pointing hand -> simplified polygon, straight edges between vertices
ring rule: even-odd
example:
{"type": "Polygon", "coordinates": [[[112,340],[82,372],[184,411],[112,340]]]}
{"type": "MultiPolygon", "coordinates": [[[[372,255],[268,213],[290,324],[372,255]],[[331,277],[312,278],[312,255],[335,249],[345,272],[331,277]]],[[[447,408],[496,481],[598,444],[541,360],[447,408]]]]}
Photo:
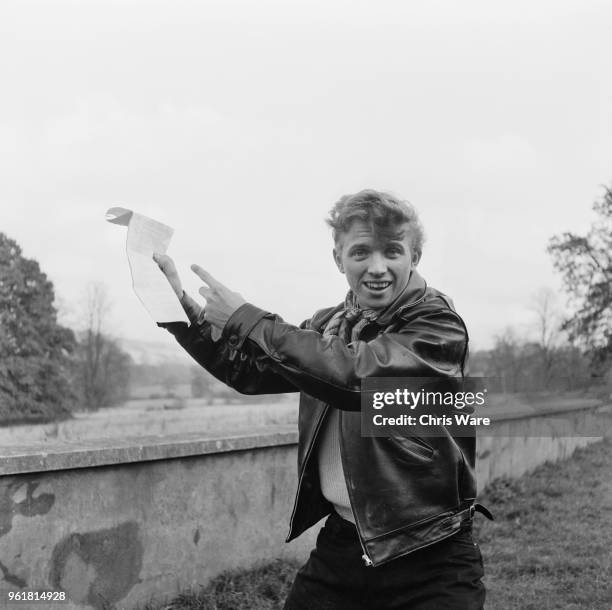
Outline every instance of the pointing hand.
{"type": "Polygon", "coordinates": [[[212,325],[222,331],[230,316],[247,301],[239,294],[231,290],[222,284],[206,271],[197,265],[192,265],[191,268],[198,277],[204,281],[207,285],[200,288],[199,293],[206,299],[205,318],[212,325]]]}

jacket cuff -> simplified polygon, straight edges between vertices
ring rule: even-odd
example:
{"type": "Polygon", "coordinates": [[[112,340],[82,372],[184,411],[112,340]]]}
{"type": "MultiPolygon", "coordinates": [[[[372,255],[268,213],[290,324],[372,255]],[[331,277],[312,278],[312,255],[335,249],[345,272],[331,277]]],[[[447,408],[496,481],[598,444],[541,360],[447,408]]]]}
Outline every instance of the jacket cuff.
{"type": "Polygon", "coordinates": [[[157,325],[159,327],[165,329],[177,338],[185,333],[189,327],[188,323],[181,321],[177,322],[158,322],[157,325]]]}
{"type": "Polygon", "coordinates": [[[270,313],[255,306],[249,303],[245,303],[236,310],[230,317],[224,327],[222,334],[222,339],[226,341],[233,349],[240,349],[251,332],[258,322],[270,313]]]}

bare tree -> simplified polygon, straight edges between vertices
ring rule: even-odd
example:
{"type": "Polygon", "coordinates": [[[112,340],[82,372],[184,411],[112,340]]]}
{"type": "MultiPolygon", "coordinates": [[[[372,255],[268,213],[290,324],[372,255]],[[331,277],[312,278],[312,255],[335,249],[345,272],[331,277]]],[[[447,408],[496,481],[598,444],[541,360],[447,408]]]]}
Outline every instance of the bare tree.
{"type": "Polygon", "coordinates": [[[98,283],[94,283],[87,286],[85,300],[85,314],[86,324],[82,343],[85,359],[83,373],[84,389],[84,397],[87,405],[93,407],[99,407],[101,389],[99,379],[102,373],[102,364],[105,341],[102,331],[105,319],[110,309],[110,305],[105,285],[98,283]]]}
{"type": "Polygon", "coordinates": [[[549,389],[554,373],[554,368],[559,356],[558,348],[561,336],[562,317],[558,309],[556,296],[551,288],[542,288],[533,295],[531,309],[536,315],[536,328],[542,383],[545,389],[549,389]]]}
{"type": "Polygon", "coordinates": [[[500,390],[505,393],[508,392],[517,392],[523,390],[521,381],[526,364],[524,344],[516,335],[514,329],[507,327],[503,334],[495,337],[495,344],[490,353],[491,372],[499,381],[501,385],[500,390]]]}
{"type": "Polygon", "coordinates": [[[99,283],[92,283],[87,287],[84,302],[84,329],[79,335],[79,341],[76,353],[76,370],[75,381],[84,407],[89,409],[116,404],[126,399],[128,394],[130,358],[128,354],[122,351],[117,342],[105,333],[108,316],[111,309],[107,291],[104,285],[99,283]]]}

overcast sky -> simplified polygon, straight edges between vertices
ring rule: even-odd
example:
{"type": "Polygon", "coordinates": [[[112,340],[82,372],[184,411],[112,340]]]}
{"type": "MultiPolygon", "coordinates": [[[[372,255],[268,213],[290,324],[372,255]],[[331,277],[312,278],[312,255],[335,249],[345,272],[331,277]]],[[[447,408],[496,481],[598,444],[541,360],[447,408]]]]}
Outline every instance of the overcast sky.
{"type": "Polygon", "coordinates": [[[2,0],[0,10],[0,229],[21,244],[26,256],[37,259],[54,283],[64,321],[77,320],[84,287],[90,282],[106,283],[113,305],[111,332],[116,336],[165,341],[132,292],[124,248],[126,230],[103,221],[106,208],[119,204],[172,225],[176,230],[171,249],[193,293],[198,289],[187,266],[195,261],[255,304],[298,324],[315,310],[341,301],[347,286],[332,262],[330,234],[322,219],[340,195],[368,187],[391,191],[411,201],[421,215],[428,236],[420,269],[429,283],[451,296],[469,328],[475,348],[491,346],[492,337],[510,325],[529,332],[531,296],[542,286],[559,287],[545,248],[549,237],[563,230],[586,231],[592,218],[591,204],[612,181],[612,3],[592,0],[518,1],[282,1],[200,2],[170,1],[38,2],[2,0]]]}

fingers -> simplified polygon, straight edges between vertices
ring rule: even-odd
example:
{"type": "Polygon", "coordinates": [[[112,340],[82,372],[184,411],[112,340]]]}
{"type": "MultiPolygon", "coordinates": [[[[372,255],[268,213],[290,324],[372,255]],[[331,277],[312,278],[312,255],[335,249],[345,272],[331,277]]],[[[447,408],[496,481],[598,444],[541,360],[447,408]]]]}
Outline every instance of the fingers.
{"type": "Polygon", "coordinates": [[[172,258],[164,254],[154,253],[152,258],[158,265],[160,269],[164,274],[178,298],[181,298],[183,293],[182,288],[181,281],[172,258]]]}
{"type": "Polygon", "coordinates": [[[197,264],[191,265],[191,270],[201,279],[212,288],[216,289],[223,286],[223,285],[210,274],[197,264]]]}
{"type": "Polygon", "coordinates": [[[166,274],[176,270],[175,265],[173,260],[170,256],[163,254],[157,253],[153,253],[153,259],[158,265],[162,271],[166,274]]]}
{"type": "Polygon", "coordinates": [[[214,291],[210,288],[205,286],[202,286],[199,290],[198,292],[208,301],[211,297],[214,291]]]}

